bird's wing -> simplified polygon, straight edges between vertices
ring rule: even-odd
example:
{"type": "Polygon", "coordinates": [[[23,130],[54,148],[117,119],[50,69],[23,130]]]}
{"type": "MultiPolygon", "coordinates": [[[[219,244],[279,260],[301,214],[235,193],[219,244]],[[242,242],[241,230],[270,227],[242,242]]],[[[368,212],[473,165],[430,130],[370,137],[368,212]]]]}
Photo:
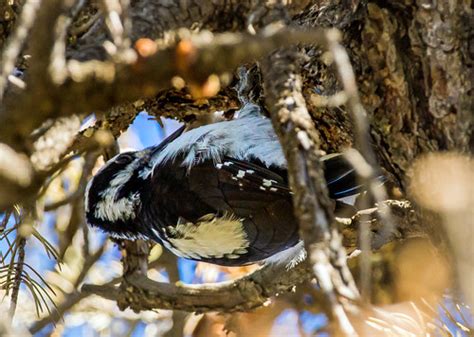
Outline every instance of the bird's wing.
{"type": "MultiPolygon", "coordinates": [[[[154,234],[153,238],[157,238],[177,255],[198,260],[225,265],[241,265],[258,261],[291,247],[298,242],[298,223],[293,214],[292,196],[288,184],[286,170],[276,166],[268,166],[256,159],[244,160],[225,156],[218,164],[212,160],[205,160],[189,168],[179,160],[168,161],[157,167],[147,187],[151,189],[149,199],[145,201],[144,221],[154,234]]],[[[359,187],[354,183],[352,167],[345,164],[342,157],[334,156],[324,161],[326,173],[332,195],[349,193],[351,186],[355,192],[359,187]]]]}
{"type": "Polygon", "coordinates": [[[284,174],[275,170],[270,169],[257,162],[244,161],[229,157],[225,157],[221,163],[216,164],[209,162],[194,167],[190,172],[188,178],[190,191],[206,204],[212,207],[222,215],[228,213],[241,220],[249,243],[247,253],[234,261],[225,261],[226,264],[258,261],[294,245],[298,240],[298,225],[293,213],[291,194],[284,174]]]}
{"type": "Polygon", "coordinates": [[[162,242],[177,255],[224,265],[241,265],[258,261],[268,257],[295,244],[298,240],[297,232],[298,226],[293,214],[291,195],[284,176],[256,162],[248,162],[225,157],[221,163],[215,163],[210,160],[197,164],[189,170],[178,162],[169,162],[155,171],[149,184],[151,191],[144,207],[143,219],[151,229],[150,237],[162,242]]]}
{"type": "Polygon", "coordinates": [[[230,210],[237,214],[245,214],[252,210],[266,207],[275,200],[286,199],[290,200],[291,193],[287,183],[285,175],[276,170],[268,169],[256,161],[252,162],[239,160],[234,158],[225,157],[221,163],[214,164],[210,162],[194,167],[189,174],[190,189],[210,205],[218,205],[221,210],[230,210]]]}

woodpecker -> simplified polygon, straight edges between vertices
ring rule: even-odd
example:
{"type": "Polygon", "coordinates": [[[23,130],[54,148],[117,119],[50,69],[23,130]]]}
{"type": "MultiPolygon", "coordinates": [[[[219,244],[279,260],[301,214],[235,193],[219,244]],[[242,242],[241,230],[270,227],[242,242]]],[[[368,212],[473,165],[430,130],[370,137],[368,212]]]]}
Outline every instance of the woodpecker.
{"type": "MultiPolygon", "coordinates": [[[[178,256],[190,259],[228,266],[240,266],[263,260],[298,244],[298,223],[293,214],[292,195],[288,182],[286,161],[278,139],[268,118],[262,116],[257,106],[249,104],[240,109],[238,118],[198,127],[188,131],[182,127],[158,145],[139,151],[121,153],[106,163],[88,184],[85,195],[85,211],[88,224],[100,228],[114,238],[133,240],[139,239],[152,240],[162,245],[178,256]]],[[[357,183],[355,171],[340,153],[321,158],[330,197],[336,199],[359,193],[362,187],[357,183]]]]}

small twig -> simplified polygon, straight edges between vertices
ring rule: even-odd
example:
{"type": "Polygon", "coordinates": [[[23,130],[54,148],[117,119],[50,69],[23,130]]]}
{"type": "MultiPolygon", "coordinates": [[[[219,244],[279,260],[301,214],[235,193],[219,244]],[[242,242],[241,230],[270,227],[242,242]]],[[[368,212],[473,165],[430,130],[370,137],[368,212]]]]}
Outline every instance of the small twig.
{"type": "MultiPolygon", "coordinates": [[[[344,47],[339,43],[340,37],[338,33],[335,32],[327,35],[329,41],[328,48],[331,53],[346,96],[346,105],[353,118],[355,139],[355,147],[360,151],[352,150],[346,151],[346,157],[355,168],[363,184],[368,192],[374,197],[375,201],[383,207],[383,201],[388,198],[387,193],[377,177],[376,172],[378,165],[375,153],[371,145],[370,136],[370,125],[367,120],[367,114],[361,103],[359,95],[354,72],[348,55],[344,47]]],[[[366,301],[370,301],[370,280],[371,270],[370,257],[371,253],[370,240],[370,232],[364,220],[360,229],[360,237],[362,254],[361,263],[361,288],[362,296],[366,301]]],[[[391,235],[394,227],[388,207],[383,214],[385,222],[385,228],[381,235],[391,235]]]]}
{"type": "Polygon", "coordinates": [[[48,204],[47,203],[44,207],[44,211],[47,212],[52,211],[60,207],[68,204],[83,196],[84,191],[85,189],[81,187],[82,188],[79,188],[75,191],[64,198],[58,201],[48,204]]]}
{"type": "MultiPolygon", "coordinates": [[[[337,69],[338,73],[343,85],[344,91],[347,96],[347,106],[352,116],[354,122],[355,146],[359,151],[361,156],[356,164],[356,168],[362,176],[363,180],[368,190],[372,195],[377,203],[381,203],[388,198],[385,189],[377,177],[376,173],[378,166],[376,155],[371,145],[370,134],[370,125],[367,119],[367,114],[360,100],[354,73],[347,52],[338,42],[339,35],[332,33],[328,34],[329,48],[333,56],[337,69]]],[[[390,218],[390,212],[388,208],[384,214],[388,233],[393,227],[393,223],[390,218]]],[[[351,155],[353,159],[357,154],[351,155]]]]}
{"type": "MultiPolygon", "coordinates": [[[[90,293],[75,291],[68,295],[65,301],[58,306],[56,310],[49,315],[34,323],[29,329],[30,333],[34,335],[43,329],[49,324],[58,322],[62,317],[62,315],[82,300],[86,298],[92,294],[90,293]]],[[[115,278],[103,286],[112,286],[118,283],[120,279],[119,278],[115,278]]]]}
{"type": "MultiPolygon", "coordinates": [[[[177,310],[173,310],[172,317],[172,328],[163,334],[163,337],[183,337],[183,331],[186,320],[187,313],[182,311],[177,310]]],[[[170,283],[175,283],[179,281],[179,273],[177,261],[177,257],[175,255],[167,253],[166,258],[170,261],[167,261],[165,268],[168,275],[170,283]]],[[[162,255],[157,262],[162,259],[162,255]]]]}
{"type": "Polygon", "coordinates": [[[130,43],[130,39],[132,31],[132,21],[130,15],[130,0],[120,0],[122,11],[121,15],[123,24],[123,35],[125,44],[124,47],[128,48],[130,43]]]}
{"type": "Polygon", "coordinates": [[[108,245],[106,240],[94,253],[86,258],[82,267],[81,271],[74,282],[74,288],[76,289],[84,280],[87,275],[87,274],[94,265],[103,255],[108,245]]]}
{"type": "Polygon", "coordinates": [[[124,42],[124,29],[121,18],[122,8],[121,4],[119,0],[102,0],[101,2],[104,8],[105,13],[106,17],[105,22],[113,41],[117,48],[121,48],[124,42]]]}
{"type": "Polygon", "coordinates": [[[129,35],[131,28],[131,22],[128,16],[129,0],[101,0],[106,15],[105,22],[108,30],[113,40],[113,44],[111,44],[106,41],[104,44],[105,49],[113,56],[117,56],[119,60],[124,54],[130,46],[130,40],[129,35]]]}
{"type": "MultiPolygon", "coordinates": [[[[371,262],[372,255],[371,248],[371,234],[369,224],[369,215],[365,213],[361,213],[361,220],[358,227],[359,247],[361,252],[360,257],[360,269],[359,276],[361,295],[362,299],[367,303],[370,303],[371,295],[371,277],[372,279],[371,262]]],[[[350,149],[345,152],[346,158],[356,170],[358,177],[362,182],[368,191],[371,182],[371,178],[373,175],[373,169],[364,159],[356,149],[350,149]]],[[[360,207],[367,210],[370,206],[367,197],[363,196],[360,207]]]]}
{"type": "MultiPolygon", "coordinates": [[[[90,270],[101,257],[102,257],[108,243],[104,243],[94,254],[88,256],[84,262],[81,271],[74,281],[73,283],[74,291],[66,296],[65,301],[58,306],[56,310],[49,315],[34,323],[30,328],[30,332],[34,334],[38,332],[51,323],[55,323],[59,321],[64,313],[71,308],[80,301],[90,295],[76,290],[87,275],[90,270]]],[[[106,284],[113,285],[118,283],[121,278],[115,278],[106,284]]]]}
{"type": "MultiPolygon", "coordinates": [[[[82,227],[82,234],[84,242],[82,249],[83,256],[90,256],[90,248],[89,231],[89,227],[86,223],[85,219],[83,219],[82,222],[83,226],[82,227]]],[[[83,217],[85,217],[84,214],[83,217]]]]}
{"type": "Polygon", "coordinates": [[[51,61],[49,67],[49,72],[53,82],[59,85],[63,83],[67,78],[68,75],[66,65],[66,39],[69,28],[72,22],[86,2],[85,0],[80,0],[74,6],[70,6],[70,13],[61,15],[57,20],[55,27],[55,39],[51,54],[51,61]]]}
{"type": "Polygon", "coordinates": [[[1,237],[7,225],[9,220],[12,213],[12,210],[8,209],[10,210],[5,211],[3,215],[4,216],[1,223],[0,224],[0,237],[1,237]]]}
{"type": "MultiPolygon", "coordinates": [[[[27,95],[32,99],[38,99],[36,95],[40,95],[50,88],[51,80],[50,76],[46,72],[49,67],[51,60],[51,52],[56,42],[56,34],[51,33],[56,25],[59,18],[66,13],[68,8],[64,6],[65,0],[50,0],[42,1],[37,11],[37,17],[31,31],[29,49],[31,53],[31,58],[35,60],[29,69],[29,73],[27,81],[27,89],[22,94],[27,95]]],[[[11,104],[7,99],[6,103],[11,104]]]]}
{"type": "Polygon", "coordinates": [[[48,204],[44,206],[44,211],[51,211],[72,202],[78,198],[82,197],[84,194],[89,176],[93,168],[98,157],[98,153],[96,151],[95,153],[91,153],[87,155],[85,161],[80,179],[76,191],[75,191],[64,198],[58,201],[48,204]]]}
{"type": "Polygon", "coordinates": [[[14,69],[16,61],[21,51],[27,36],[35,20],[38,9],[41,3],[41,0],[27,0],[23,6],[17,26],[14,32],[10,37],[4,50],[1,57],[0,82],[0,102],[2,102],[4,93],[8,83],[8,77],[14,69]]]}
{"type": "Polygon", "coordinates": [[[18,255],[16,264],[15,269],[15,274],[13,282],[11,297],[11,302],[9,312],[11,319],[13,319],[16,310],[19,292],[23,272],[25,255],[25,251],[26,239],[22,237],[19,241],[18,246],[18,255]]]}
{"type": "Polygon", "coordinates": [[[74,26],[70,28],[70,34],[74,36],[78,36],[83,34],[87,32],[98,20],[102,15],[101,11],[99,9],[97,12],[90,17],[87,21],[82,24],[78,26],[74,26]]]}
{"type": "Polygon", "coordinates": [[[64,156],[61,160],[46,171],[41,173],[41,177],[45,180],[42,185],[40,190],[38,187],[37,195],[36,198],[38,199],[45,194],[47,190],[51,183],[66,169],[68,164],[73,160],[77,158],[82,152],[64,156]]]}
{"type": "Polygon", "coordinates": [[[31,334],[35,334],[40,331],[48,325],[52,323],[56,323],[61,319],[62,315],[83,299],[88,297],[89,295],[78,291],[68,294],[67,299],[56,308],[58,309],[54,311],[49,315],[36,322],[29,328],[31,334]]]}

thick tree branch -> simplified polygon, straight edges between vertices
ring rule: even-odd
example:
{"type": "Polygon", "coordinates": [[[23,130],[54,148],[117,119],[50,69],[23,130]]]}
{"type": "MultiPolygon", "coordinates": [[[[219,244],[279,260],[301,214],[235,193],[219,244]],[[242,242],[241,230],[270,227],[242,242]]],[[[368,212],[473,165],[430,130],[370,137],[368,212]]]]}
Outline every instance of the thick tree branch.
{"type": "MultiPolygon", "coordinates": [[[[171,87],[171,79],[175,76],[180,76],[191,82],[203,83],[213,73],[221,74],[231,71],[240,64],[258,59],[278,47],[299,43],[324,43],[324,32],[319,30],[305,31],[278,29],[255,36],[244,34],[224,34],[216,35],[210,40],[208,34],[202,34],[189,41],[183,41],[177,45],[125,64],[112,61],[93,61],[81,63],[76,61],[70,61],[67,65],[68,79],[61,85],[55,86],[43,72],[37,75],[38,84],[33,86],[41,92],[27,91],[18,97],[12,97],[8,106],[0,115],[0,140],[10,144],[24,139],[43,121],[48,118],[106,109],[119,104],[154,95],[160,90],[171,87]],[[34,117],[30,115],[30,111],[35,111],[34,117]],[[21,124],[21,128],[12,127],[21,124]]],[[[47,70],[47,64],[43,64],[47,70]]]]}
{"type": "Polygon", "coordinates": [[[182,285],[156,282],[141,275],[132,275],[127,277],[121,287],[89,285],[83,285],[82,292],[92,293],[117,302],[121,309],[129,307],[134,311],[160,309],[169,309],[200,312],[215,311],[228,312],[249,310],[261,306],[272,296],[291,289],[297,284],[307,279],[311,275],[306,268],[306,264],[302,264],[286,272],[284,267],[276,267],[272,265],[267,265],[247,276],[236,280],[214,284],[192,285],[182,285]]]}
{"type": "Polygon", "coordinates": [[[337,233],[330,228],[333,220],[332,207],[328,197],[327,189],[320,163],[319,136],[312,122],[303,97],[301,93],[301,79],[298,73],[298,60],[294,51],[286,50],[275,53],[262,63],[266,96],[266,104],[270,111],[275,130],[281,141],[287,160],[290,185],[294,194],[293,201],[300,228],[300,237],[304,239],[305,245],[313,271],[328,301],[327,312],[330,316],[336,319],[343,333],[350,335],[355,333],[337,297],[335,290],[351,299],[358,299],[358,292],[354,282],[345,262],[345,253],[337,233]]]}
{"type": "MultiPolygon", "coordinates": [[[[43,58],[50,59],[43,55],[32,74],[32,80],[28,85],[37,90],[28,90],[16,97],[10,96],[6,108],[0,112],[0,140],[18,149],[32,148],[27,141],[31,132],[47,119],[92,111],[103,110],[119,104],[154,95],[161,89],[169,88],[173,77],[180,76],[189,82],[201,85],[207,80],[208,76],[214,73],[221,74],[231,71],[240,64],[257,59],[278,47],[301,43],[323,44],[327,41],[323,30],[300,31],[273,27],[255,36],[247,34],[219,34],[210,39],[209,33],[202,34],[189,41],[182,41],[176,46],[142,57],[131,63],[122,63],[111,60],[103,62],[93,61],[82,63],[71,61],[67,64],[68,79],[59,85],[54,83],[37,68],[42,65],[47,69],[47,63],[43,58]]],[[[19,195],[30,195],[39,186],[26,188],[18,186],[19,193],[13,193],[9,201],[0,205],[0,209],[19,201],[19,195]]],[[[43,20],[39,15],[38,22],[52,19],[48,16],[43,20]]],[[[44,45],[51,45],[53,40],[47,40],[44,45]]],[[[52,13],[61,14],[60,9],[52,13]]]]}
{"type": "MultiPolygon", "coordinates": [[[[245,31],[249,25],[262,27],[275,20],[272,16],[272,9],[276,7],[284,7],[291,14],[296,14],[308,5],[308,0],[292,1],[285,0],[276,2],[272,0],[236,0],[214,1],[185,0],[180,2],[157,0],[140,0],[131,2],[128,14],[132,27],[130,37],[133,42],[141,38],[160,39],[166,40],[178,30],[183,28],[195,30],[208,30],[217,32],[228,31],[245,31]]],[[[80,50],[70,50],[70,57],[81,60],[103,59],[105,55],[103,44],[107,39],[105,20],[97,20],[94,29],[86,36],[80,39],[80,50]]]]}
{"type": "MultiPolygon", "coordinates": [[[[265,266],[253,273],[238,280],[214,284],[194,285],[184,285],[155,282],[146,278],[143,274],[127,276],[122,286],[117,287],[112,284],[102,285],[84,285],[82,291],[87,294],[94,294],[118,302],[122,309],[129,307],[135,310],[172,309],[188,311],[223,311],[227,312],[238,311],[246,311],[260,306],[267,302],[269,298],[277,294],[291,290],[294,286],[311,278],[312,273],[308,265],[304,263],[288,271],[279,267],[272,265],[265,266]]],[[[379,212],[383,212],[383,209],[376,208],[360,212],[350,219],[335,218],[338,224],[342,229],[344,244],[351,249],[359,249],[357,236],[362,214],[371,214],[370,228],[374,233],[372,240],[373,247],[392,242],[388,241],[381,242],[377,232],[381,227],[379,212]]],[[[425,232],[419,223],[415,212],[408,201],[386,201],[387,204],[391,209],[397,224],[397,236],[390,238],[400,240],[416,237],[426,237],[425,232]]]]}

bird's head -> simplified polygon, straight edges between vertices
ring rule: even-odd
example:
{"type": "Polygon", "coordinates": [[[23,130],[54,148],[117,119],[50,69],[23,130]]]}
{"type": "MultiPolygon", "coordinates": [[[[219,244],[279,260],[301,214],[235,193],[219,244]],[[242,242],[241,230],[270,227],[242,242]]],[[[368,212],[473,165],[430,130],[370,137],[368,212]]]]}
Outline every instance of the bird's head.
{"type": "Polygon", "coordinates": [[[85,193],[85,202],[86,220],[89,225],[95,226],[100,228],[115,238],[128,239],[138,239],[143,237],[135,220],[140,212],[142,204],[142,192],[145,181],[140,175],[140,171],[142,166],[142,160],[145,154],[143,151],[122,153],[109,160],[88,183],[85,193]]]}

